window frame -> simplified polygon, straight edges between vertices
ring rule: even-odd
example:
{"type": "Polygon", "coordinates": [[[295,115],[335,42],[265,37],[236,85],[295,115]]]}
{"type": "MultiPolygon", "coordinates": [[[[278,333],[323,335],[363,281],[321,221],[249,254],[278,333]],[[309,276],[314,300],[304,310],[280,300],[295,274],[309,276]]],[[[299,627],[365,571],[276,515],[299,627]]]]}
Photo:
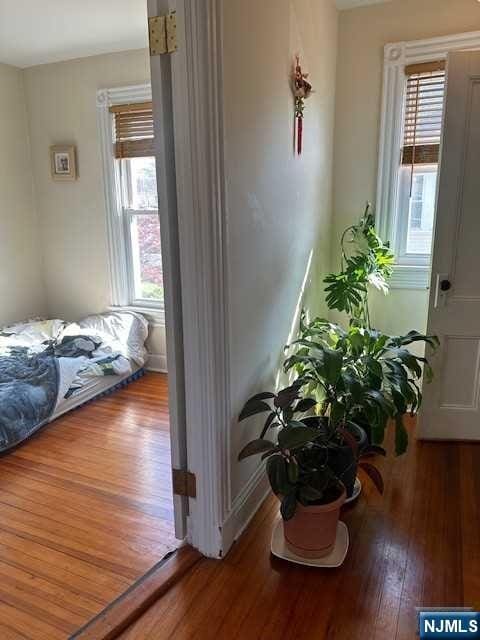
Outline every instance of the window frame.
{"type": "Polygon", "coordinates": [[[151,84],[143,84],[126,87],[98,90],[97,95],[97,110],[103,166],[104,191],[106,208],[108,257],[111,298],[111,308],[137,311],[146,315],[153,324],[164,326],[165,322],[164,304],[136,298],[133,276],[133,271],[128,265],[133,265],[130,239],[130,228],[131,216],[158,212],[158,210],[131,210],[124,206],[125,198],[122,192],[122,183],[120,162],[115,158],[113,150],[114,140],[114,120],[109,110],[110,106],[139,102],[147,102],[152,100],[151,84]]]}
{"type": "MultiPolygon", "coordinates": [[[[446,59],[449,52],[470,49],[480,49],[480,31],[408,42],[388,43],[384,49],[383,93],[382,97],[376,206],[376,220],[378,231],[382,238],[389,241],[394,252],[399,258],[394,268],[391,284],[392,288],[427,289],[430,283],[431,257],[425,254],[401,256],[402,234],[405,230],[405,220],[401,221],[398,216],[399,182],[403,136],[404,99],[406,86],[405,67],[408,65],[446,59]]],[[[438,168],[441,161],[441,147],[438,168]]]]}

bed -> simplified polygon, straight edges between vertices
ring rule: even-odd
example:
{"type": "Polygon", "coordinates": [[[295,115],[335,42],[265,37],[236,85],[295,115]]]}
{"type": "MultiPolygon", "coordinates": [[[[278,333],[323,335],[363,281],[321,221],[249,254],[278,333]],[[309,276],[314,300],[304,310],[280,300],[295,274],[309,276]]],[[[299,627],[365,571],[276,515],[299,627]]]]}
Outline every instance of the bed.
{"type": "Polygon", "coordinates": [[[61,415],[93,399],[112,391],[141,376],[147,356],[145,342],[148,335],[148,324],[144,317],[134,313],[117,311],[101,314],[91,315],[76,323],[71,323],[58,319],[29,321],[4,328],[0,331],[0,454],[6,452],[22,443],[39,429],[61,415]]]}

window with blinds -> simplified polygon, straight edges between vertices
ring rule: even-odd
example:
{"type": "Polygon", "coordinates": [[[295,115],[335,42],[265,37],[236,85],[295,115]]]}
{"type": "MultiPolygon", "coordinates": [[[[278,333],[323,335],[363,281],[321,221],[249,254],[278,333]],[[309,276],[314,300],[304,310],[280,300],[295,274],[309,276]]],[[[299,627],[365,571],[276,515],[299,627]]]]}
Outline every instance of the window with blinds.
{"type": "Polygon", "coordinates": [[[117,105],[110,107],[110,111],[114,116],[114,152],[117,159],[125,158],[146,157],[154,155],[154,133],[152,103],[149,102],[135,104],[117,105]]]}
{"type": "Polygon", "coordinates": [[[407,77],[402,164],[412,166],[430,164],[435,164],[439,162],[439,152],[442,129],[443,111],[445,88],[445,61],[438,61],[429,63],[417,64],[406,67],[405,72],[407,77]]]}

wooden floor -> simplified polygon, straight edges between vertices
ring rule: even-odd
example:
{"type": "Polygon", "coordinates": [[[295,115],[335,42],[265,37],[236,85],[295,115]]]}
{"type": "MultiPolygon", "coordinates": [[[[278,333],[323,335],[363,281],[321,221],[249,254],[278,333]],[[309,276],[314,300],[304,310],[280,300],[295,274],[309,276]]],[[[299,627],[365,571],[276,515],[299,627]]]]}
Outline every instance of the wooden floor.
{"type": "Polygon", "coordinates": [[[36,640],[64,639],[99,612],[175,546],[173,526],[166,375],[148,373],[145,377],[106,397],[67,414],[49,425],[28,442],[9,455],[0,459],[0,640],[25,638],[36,640]]]}
{"type": "Polygon", "coordinates": [[[415,640],[415,606],[449,606],[470,605],[480,611],[480,445],[419,443],[411,447],[407,456],[382,463],[387,492],[381,498],[372,491],[364,477],[365,490],[356,505],[345,510],[341,518],[348,524],[351,544],[344,567],[334,570],[302,568],[271,557],[269,547],[272,528],[278,517],[278,504],[272,497],[266,502],[243,536],[223,561],[202,560],[178,583],[121,636],[122,640],[240,639],[415,640]]]}

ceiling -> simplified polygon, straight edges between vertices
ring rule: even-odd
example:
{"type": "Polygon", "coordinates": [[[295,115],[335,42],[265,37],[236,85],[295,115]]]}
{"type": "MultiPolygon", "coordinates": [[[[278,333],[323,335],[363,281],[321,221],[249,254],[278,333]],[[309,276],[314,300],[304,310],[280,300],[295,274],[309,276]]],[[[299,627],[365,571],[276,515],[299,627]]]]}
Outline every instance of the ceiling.
{"type": "Polygon", "coordinates": [[[363,6],[393,1],[391,0],[336,0],[336,4],[337,8],[341,10],[350,9],[363,6]]]}
{"type": "Polygon", "coordinates": [[[147,0],[0,0],[0,62],[24,68],[30,66],[117,51],[147,47],[148,42],[147,25],[147,0]]]}

